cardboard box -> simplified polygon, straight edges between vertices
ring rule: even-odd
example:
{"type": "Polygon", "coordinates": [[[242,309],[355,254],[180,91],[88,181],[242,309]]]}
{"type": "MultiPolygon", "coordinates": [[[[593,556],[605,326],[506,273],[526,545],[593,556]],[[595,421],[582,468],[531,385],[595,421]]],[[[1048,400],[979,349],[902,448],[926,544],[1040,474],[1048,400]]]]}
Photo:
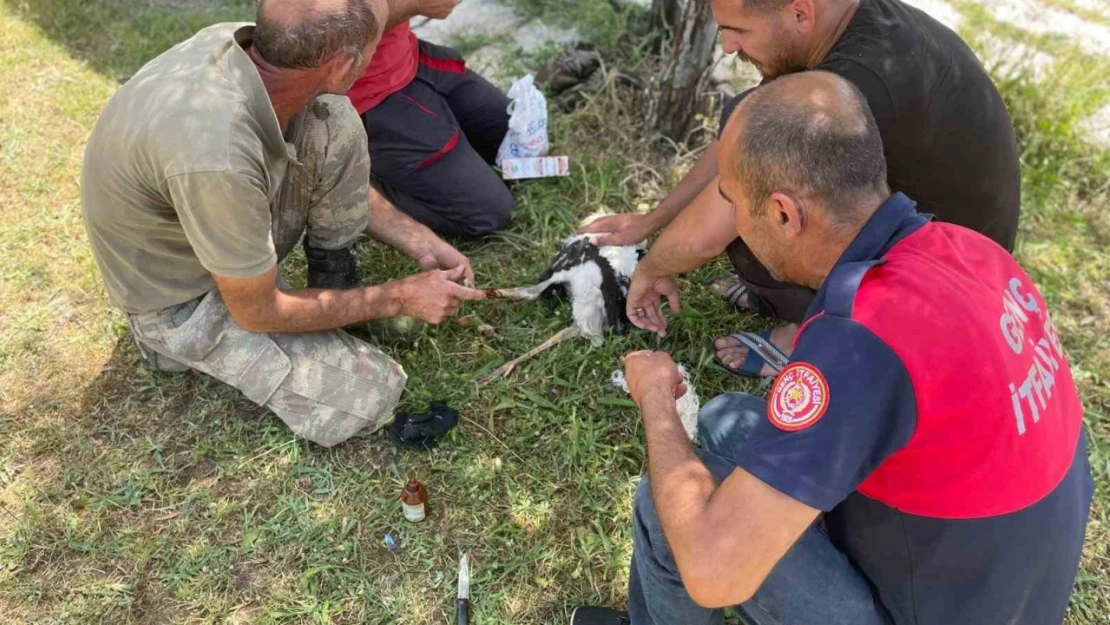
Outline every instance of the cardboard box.
{"type": "Polygon", "coordinates": [[[507,180],[555,177],[564,177],[569,175],[569,158],[565,156],[550,156],[548,157],[512,159],[506,159],[502,161],[503,178],[507,180]]]}

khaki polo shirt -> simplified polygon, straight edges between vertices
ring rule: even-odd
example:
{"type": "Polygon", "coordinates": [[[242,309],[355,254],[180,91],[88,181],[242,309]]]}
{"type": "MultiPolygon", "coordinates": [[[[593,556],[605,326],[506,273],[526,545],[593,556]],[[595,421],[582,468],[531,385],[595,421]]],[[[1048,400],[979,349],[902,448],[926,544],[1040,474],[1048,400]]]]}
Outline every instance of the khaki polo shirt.
{"type": "Polygon", "coordinates": [[[242,46],[251,40],[253,24],[218,24],[203,30],[148,63],[113,95],[93,130],[86,150],[82,179],[82,205],[91,247],[113,304],[131,313],[148,312],[189,301],[215,288],[211,274],[240,278],[258,277],[277,264],[271,232],[271,206],[291,162],[296,164],[294,147],[286,143],[262,81],[242,46]]]}

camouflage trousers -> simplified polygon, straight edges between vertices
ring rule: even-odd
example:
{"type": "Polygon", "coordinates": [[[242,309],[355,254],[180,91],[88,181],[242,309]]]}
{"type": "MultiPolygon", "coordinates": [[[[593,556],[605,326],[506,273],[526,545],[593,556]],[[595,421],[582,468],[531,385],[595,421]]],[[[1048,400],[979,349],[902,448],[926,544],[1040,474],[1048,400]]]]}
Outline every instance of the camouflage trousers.
{"type": "MultiPolygon", "coordinates": [[[[376,348],[340,330],[298,334],[267,334],[246,332],[234,322],[218,291],[214,290],[199,298],[154,312],[127,315],[145,364],[164,371],[198,370],[238,389],[251,401],[269,408],[298,435],[328,448],[364,429],[375,431],[390,421],[408,377],[401,366],[376,348]]],[[[360,119],[346,99],[321,97],[290,123],[289,133],[297,152],[297,162],[291,163],[272,207],[272,236],[280,258],[286,256],[305,233],[316,247],[333,250],[349,245],[366,229],[368,217],[367,188],[369,181],[368,149],[360,119]]]]}

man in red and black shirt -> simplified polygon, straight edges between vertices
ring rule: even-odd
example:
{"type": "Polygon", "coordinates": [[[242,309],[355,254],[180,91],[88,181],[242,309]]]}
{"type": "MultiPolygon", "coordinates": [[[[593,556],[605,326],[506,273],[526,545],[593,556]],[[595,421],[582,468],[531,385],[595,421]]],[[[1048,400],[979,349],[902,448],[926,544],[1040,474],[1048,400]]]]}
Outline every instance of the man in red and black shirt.
{"type": "Polygon", "coordinates": [[[365,75],[354,84],[348,95],[366,125],[372,166],[371,183],[399,209],[442,235],[478,237],[499,229],[508,222],[514,202],[505,184],[491,168],[508,126],[508,98],[488,81],[469,69],[457,51],[419,40],[410,29],[409,20],[418,15],[439,19],[446,18],[460,0],[387,0],[389,15],[385,31],[365,75]]]}
{"type": "Polygon", "coordinates": [[[931,221],[906,195],[890,192],[879,130],[860,91],[835,73],[816,71],[786,76],[760,88],[738,106],[722,136],[720,193],[730,205],[736,231],[775,278],[816,290],[788,363],[773,384],[768,401],[745,393],[728,393],[707,402],[699,418],[700,451],[687,441],[674,401],[683,393],[683,378],[665,352],[639,352],[626,357],[626,377],[645,424],[650,472],[636,495],[628,616],[600,608],[579,608],[572,625],[694,625],[722,623],[721,607],[733,606],[749,625],[1048,625],[1062,623],[1079,562],[1093,486],[1082,431],[1083,414],[1066,355],[1037,287],[1003,247],[969,228],[931,221]]]}

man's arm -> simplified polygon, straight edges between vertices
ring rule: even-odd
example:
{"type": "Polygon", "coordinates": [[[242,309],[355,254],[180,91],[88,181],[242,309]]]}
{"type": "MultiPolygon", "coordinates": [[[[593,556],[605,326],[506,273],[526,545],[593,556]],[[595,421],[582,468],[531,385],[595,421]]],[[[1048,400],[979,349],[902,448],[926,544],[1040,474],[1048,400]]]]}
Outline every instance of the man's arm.
{"type": "Polygon", "coordinates": [[[397,283],[344,290],[328,289],[304,289],[285,291],[276,288],[277,267],[273,267],[263,275],[252,278],[237,278],[213,276],[222,297],[236,323],[245,330],[252,332],[298,333],[333,329],[372,319],[390,317],[400,314],[401,305],[397,283]]]}
{"type": "Polygon", "coordinates": [[[742,444],[719,449],[737,467],[719,486],[688,444],[675,409],[675,398],[682,395],[682,377],[670,357],[664,352],[639,352],[625,357],[625,374],[632,397],[640,408],[646,432],[653,502],[686,589],[696,602],[707,607],[718,607],[748,600],[780,559],[814,521],[820,510],[830,511],[846,499],[882,462],[907,444],[916,430],[917,401],[909,375],[898,355],[873,332],[851,320],[827,314],[815,317],[801,334],[785,375],[793,374],[792,382],[783,383],[782,375],[771,389],[767,415],[742,426],[742,444]],[[778,408],[789,400],[797,411],[785,416],[778,408]],[[796,404],[799,385],[809,392],[796,404]],[[866,393],[860,391],[859,380],[868,380],[866,393]],[[804,414],[807,421],[783,421],[804,414]]]}
{"type": "Polygon", "coordinates": [[[600,245],[629,245],[636,244],[669,225],[716,177],[718,172],[717,153],[717,141],[707,147],[692,168],[652,212],[645,214],[622,214],[603,217],[582,228],[579,232],[600,234],[595,241],[600,245]]]}
{"type": "Polygon", "coordinates": [[[461,0],[385,0],[389,10],[389,16],[387,20],[385,29],[387,30],[418,15],[426,16],[435,19],[443,19],[447,17],[461,0]]]}
{"type": "Polygon", "coordinates": [[[441,240],[428,228],[398,210],[374,188],[369,187],[369,222],[365,233],[378,241],[411,256],[441,240]]]}
{"type": "Polygon", "coordinates": [[[388,30],[402,23],[407,22],[418,13],[418,9],[421,0],[383,0],[388,8],[388,16],[384,30],[388,30]]]}
{"type": "MultiPolygon", "coordinates": [[[[597,239],[599,245],[628,245],[637,243],[670,224],[692,204],[711,182],[715,189],[719,168],[718,155],[720,144],[719,140],[710,144],[692,168],[670,194],[650,214],[620,214],[599,219],[579,231],[593,233],[607,233],[597,239]]],[[[758,87],[753,87],[727,102],[722,115],[718,135],[723,133],[725,123],[732,115],[740,102],[758,87]]]]}
{"type": "Polygon", "coordinates": [[[714,141],[707,147],[691,169],[652,213],[654,226],[656,231],[668,226],[682,210],[688,206],[718,176],[718,162],[717,158],[718,142],[714,141]]]}
{"type": "Polygon", "coordinates": [[[243,278],[212,275],[233,318],[243,329],[254,332],[295,333],[334,329],[369,320],[402,315],[413,316],[434,324],[456,314],[464,301],[484,299],[484,293],[459,283],[473,283],[474,276],[468,259],[424,226],[397,210],[371,186],[369,190],[369,223],[366,234],[416,259],[424,272],[398,281],[346,290],[317,289],[281,290],[276,286],[276,266],[260,276],[243,278]]]}
{"type": "Polygon", "coordinates": [[[737,234],[731,206],[719,193],[717,181],[715,177],[701,192],[692,204],[677,217],[658,239],[638,265],[631,281],[626,302],[626,312],[633,325],[665,336],[667,323],[661,307],[661,298],[666,296],[673,311],[679,312],[679,294],[677,285],[670,276],[695,269],[724,251],[737,234]]]}
{"type": "Polygon", "coordinates": [[[741,603],[751,598],[775,565],[817,517],[819,511],[779,492],[739,467],[719,486],[710,472],[694,453],[678,415],[676,401],[685,391],[683,379],[671,357],[663,352],[644,351],[628,355],[624,362],[630,392],[640,408],[647,438],[649,475],[654,505],[686,590],[695,602],[705,607],[721,607],[741,603]]]}
{"type": "Polygon", "coordinates": [[[642,271],[646,277],[657,277],[674,275],[695,269],[724,252],[728,245],[738,236],[730,204],[719,193],[716,175],[702,190],[695,199],[663,232],[638,266],[637,273],[642,271]]]}
{"type": "Polygon", "coordinates": [[[697,458],[681,424],[673,397],[663,389],[646,396],[641,407],[647,441],[652,499],[687,592],[694,601],[704,607],[724,607],[744,602],[751,598],[775,565],[815,520],[820,512],[781,493],[738,467],[719,487],[703,463],[697,458]]]}
{"type": "Polygon", "coordinates": [[[276,284],[277,268],[273,267],[262,275],[250,278],[213,277],[231,316],[240,327],[251,332],[278,333],[295,333],[330,330],[369,320],[404,315],[414,316],[434,324],[456,314],[464,301],[484,299],[484,293],[457,284],[463,277],[463,267],[447,271],[436,270],[424,272],[399,281],[345,290],[329,289],[312,289],[280,290],[276,284]]]}
{"type": "Polygon", "coordinates": [[[398,210],[384,197],[371,186],[369,192],[370,217],[366,233],[377,241],[396,249],[416,260],[422,269],[453,269],[459,266],[464,267],[464,281],[473,284],[474,276],[469,260],[428,228],[398,210]]]}

